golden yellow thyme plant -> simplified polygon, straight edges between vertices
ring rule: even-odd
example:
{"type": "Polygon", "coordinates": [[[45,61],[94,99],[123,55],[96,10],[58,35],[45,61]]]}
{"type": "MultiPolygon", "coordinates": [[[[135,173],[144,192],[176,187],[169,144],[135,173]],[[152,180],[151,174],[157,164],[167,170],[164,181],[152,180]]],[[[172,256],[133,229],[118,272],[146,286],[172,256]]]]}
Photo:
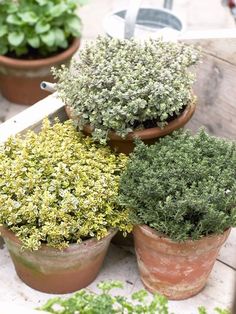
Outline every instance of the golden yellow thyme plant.
{"type": "Polygon", "coordinates": [[[0,171],[1,175],[0,182],[0,223],[10,229],[21,239],[24,248],[36,250],[44,243],[49,246],[62,249],[73,243],[92,237],[99,239],[107,235],[110,228],[117,228],[124,232],[131,231],[132,227],[128,220],[128,212],[116,206],[116,201],[121,171],[125,168],[127,157],[121,154],[117,155],[110,152],[109,148],[103,147],[93,143],[92,139],[85,137],[74,128],[72,122],[67,121],[63,124],[57,121],[51,126],[49,120],[44,120],[42,129],[39,134],[29,131],[24,138],[18,136],[10,138],[0,150],[0,171]]]}

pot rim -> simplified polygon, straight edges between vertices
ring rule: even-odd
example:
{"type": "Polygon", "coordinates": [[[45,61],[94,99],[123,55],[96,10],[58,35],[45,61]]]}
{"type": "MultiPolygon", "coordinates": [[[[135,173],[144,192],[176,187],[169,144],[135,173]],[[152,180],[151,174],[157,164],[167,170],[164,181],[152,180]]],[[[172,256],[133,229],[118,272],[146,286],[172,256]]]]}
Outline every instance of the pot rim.
{"type": "Polygon", "coordinates": [[[63,60],[67,59],[76,52],[80,44],[80,38],[74,38],[72,42],[68,48],[60,53],[53,56],[34,60],[26,60],[18,59],[0,55],[0,65],[12,68],[24,69],[37,68],[43,67],[52,64],[60,63],[62,59],[63,60]]]}
{"type": "MultiPolygon", "coordinates": [[[[152,139],[153,138],[157,137],[161,137],[168,134],[177,129],[180,128],[186,123],[190,120],[196,109],[196,104],[194,101],[185,107],[184,111],[175,119],[170,122],[163,128],[158,127],[150,128],[142,130],[134,131],[127,134],[125,138],[123,138],[115,133],[116,132],[110,131],[108,133],[108,142],[109,140],[122,141],[127,141],[131,142],[132,141],[136,138],[140,138],[144,140],[152,139]]],[[[88,135],[92,133],[93,129],[90,125],[85,125],[83,129],[84,133],[88,135]]],[[[67,114],[69,118],[75,119],[75,115],[73,118],[73,114],[71,111],[72,108],[66,105],[65,108],[67,114]]]]}
{"type": "Polygon", "coordinates": [[[138,224],[140,225],[135,225],[133,229],[138,228],[144,233],[148,235],[150,237],[155,240],[158,239],[160,239],[164,241],[169,244],[176,245],[196,245],[201,243],[208,239],[212,239],[213,240],[216,238],[224,236],[228,236],[231,230],[231,227],[230,227],[220,234],[212,234],[208,235],[196,240],[189,239],[184,241],[179,242],[172,240],[168,237],[163,234],[160,233],[153,228],[148,226],[149,225],[142,224],[138,224]]]}
{"type": "MultiPolygon", "coordinates": [[[[69,246],[64,249],[61,250],[53,247],[48,246],[45,244],[41,244],[41,245],[38,250],[30,250],[26,249],[26,251],[37,252],[43,252],[41,251],[48,252],[46,251],[53,253],[65,253],[63,252],[78,250],[78,246],[91,246],[100,244],[100,243],[109,238],[111,238],[116,234],[118,230],[115,228],[111,228],[108,230],[108,234],[104,237],[98,240],[95,238],[91,238],[83,241],[79,243],[75,243],[69,244],[69,246]]],[[[14,242],[17,246],[18,245],[22,246],[22,243],[20,239],[15,235],[13,231],[2,225],[0,225],[0,233],[3,238],[3,239],[7,238],[14,242]]]]}

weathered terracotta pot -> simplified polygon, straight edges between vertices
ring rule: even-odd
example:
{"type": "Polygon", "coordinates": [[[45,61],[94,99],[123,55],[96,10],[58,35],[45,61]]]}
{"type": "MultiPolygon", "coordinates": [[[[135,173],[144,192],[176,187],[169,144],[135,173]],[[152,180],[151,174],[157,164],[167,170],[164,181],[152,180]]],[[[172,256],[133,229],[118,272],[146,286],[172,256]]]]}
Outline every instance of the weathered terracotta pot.
{"type": "Polygon", "coordinates": [[[24,60],[11,58],[4,56],[0,56],[0,89],[3,96],[10,101],[15,103],[27,105],[31,105],[49,95],[48,93],[40,89],[40,85],[41,81],[54,81],[54,80],[50,72],[51,67],[57,67],[63,64],[68,64],[72,57],[79,47],[80,43],[80,39],[75,39],[69,48],[63,52],[51,57],[42,59],[32,60],[24,60]]]}
{"type": "MultiPolygon", "coordinates": [[[[121,137],[114,132],[109,132],[108,136],[109,138],[108,145],[114,150],[120,153],[125,153],[123,154],[129,155],[133,150],[135,146],[134,143],[134,139],[138,137],[138,138],[142,139],[145,144],[152,144],[156,142],[159,138],[164,136],[182,127],[190,120],[194,113],[196,108],[196,104],[194,103],[185,108],[181,115],[174,120],[170,122],[163,128],[158,127],[147,129],[136,131],[130,133],[124,138],[121,137]]],[[[65,108],[68,117],[75,120],[79,118],[73,113],[73,109],[67,106],[65,108]]],[[[83,132],[87,135],[91,135],[92,131],[92,127],[88,125],[84,127],[83,132]]]]}
{"type": "Polygon", "coordinates": [[[173,300],[185,299],[195,295],[203,289],[214,264],[220,248],[226,240],[230,232],[230,228],[222,234],[209,236],[196,241],[189,240],[181,243],[175,242],[168,238],[162,237],[153,229],[145,225],[136,225],[133,230],[135,245],[135,249],[137,257],[139,270],[142,282],[151,293],[158,292],[173,300]]]}
{"type": "Polygon", "coordinates": [[[106,253],[112,237],[116,234],[116,230],[112,230],[109,235],[99,241],[95,239],[91,239],[84,241],[80,244],[72,244],[64,250],[59,250],[45,246],[44,244],[38,251],[20,250],[22,245],[19,239],[9,230],[3,227],[0,227],[0,232],[1,232],[14,264],[17,273],[24,283],[37,290],[48,293],[58,294],[62,294],[76,291],[87,286],[96,278],[104,260],[106,253]]]}

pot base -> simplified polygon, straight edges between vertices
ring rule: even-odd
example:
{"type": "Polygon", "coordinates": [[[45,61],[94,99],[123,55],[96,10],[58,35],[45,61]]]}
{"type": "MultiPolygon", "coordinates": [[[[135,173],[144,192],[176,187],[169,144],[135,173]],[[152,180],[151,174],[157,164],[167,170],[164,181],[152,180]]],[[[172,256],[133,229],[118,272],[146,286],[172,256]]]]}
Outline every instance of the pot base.
{"type": "Polygon", "coordinates": [[[54,294],[63,294],[73,292],[86,287],[96,278],[102,265],[108,249],[111,240],[117,231],[112,229],[107,236],[99,240],[93,239],[86,240],[78,244],[72,244],[67,248],[63,250],[60,250],[42,245],[40,249],[36,251],[25,250],[21,250],[22,244],[19,239],[15,236],[13,232],[1,226],[0,230],[3,236],[15,267],[16,272],[23,282],[32,288],[42,292],[54,294]]]}
{"type": "MultiPolygon", "coordinates": [[[[184,285],[181,287],[177,287],[180,289],[172,289],[167,286],[164,284],[160,282],[156,283],[156,282],[149,283],[152,281],[148,275],[147,275],[146,279],[144,276],[146,275],[142,274],[141,280],[146,289],[151,293],[159,293],[163,295],[169,299],[170,300],[184,300],[192,297],[196,295],[202,291],[205,287],[206,286],[206,282],[205,278],[200,278],[198,284],[194,288],[190,283],[189,287],[188,285],[184,285]]],[[[140,271],[141,273],[141,268],[140,263],[138,263],[140,271]]]]}
{"type": "MultiPolygon", "coordinates": [[[[32,288],[41,292],[53,294],[62,294],[71,293],[79,290],[88,286],[96,278],[98,274],[106,254],[106,251],[88,261],[81,266],[78,266],[80,269],[79,273],[77,268],[65,270],[52,273],[44,273],[33,269],[29,270],[29,268],[23,264],[16,262],[16,258],[11,254],[12,259],[14,262],[15,269],[17,274],[22,281],[27,285],[32,288]]],[[[66,256],[65,258],[65,264],[66,262],[66,256]]]]}
{"type": "Polygon", "coordinates": [[[208,278],[213,267],[219,251],[221,247],[226,240],[230,232],[230,229],[226,230],[223,234],[208,236],[196,241],[189,240],[179,243],[160,235],[153,229],[145,225],[136,225],[133,230],[135,244],[135,248],[141,280],[147,289],[152,293],[156,292],[164,295],[168,298],[174,300],[180,300],[189,298],[199,293],[205,286],[208,278]]]}

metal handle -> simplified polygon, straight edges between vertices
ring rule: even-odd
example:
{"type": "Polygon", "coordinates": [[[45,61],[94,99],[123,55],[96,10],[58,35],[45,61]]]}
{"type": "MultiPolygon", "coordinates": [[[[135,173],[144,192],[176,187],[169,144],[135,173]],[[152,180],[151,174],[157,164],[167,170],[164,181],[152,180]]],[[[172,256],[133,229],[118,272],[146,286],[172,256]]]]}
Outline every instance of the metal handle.
{"type": "Polygon", "coordinates": [[[128,9],[127,9],[125,17],[125,21],[124,36],[125,39],[129,39],[133,37],[134,35],[135,25],[141,2],[141,0],[130,0],[128,9]]]}
{"type": "Polygon", "coordinates": [[[173,0],[165,0],[164,3],[164,8],[170,10],[172,9],[173,5],[173,0]]]}
{"type": "MultiPolygon", "coordinates": [[[[126,39],[130,39],[133,37],[134,37],[135,26],[139,10],[141,2],[141,0],[130,0],[129,2],[129,6],[126,12],[125,18],[124,37],[126,39]]],[[[173,5],[173,0],[164,0],[164,8],[167,9],[171,10],[173,5]]]]}

